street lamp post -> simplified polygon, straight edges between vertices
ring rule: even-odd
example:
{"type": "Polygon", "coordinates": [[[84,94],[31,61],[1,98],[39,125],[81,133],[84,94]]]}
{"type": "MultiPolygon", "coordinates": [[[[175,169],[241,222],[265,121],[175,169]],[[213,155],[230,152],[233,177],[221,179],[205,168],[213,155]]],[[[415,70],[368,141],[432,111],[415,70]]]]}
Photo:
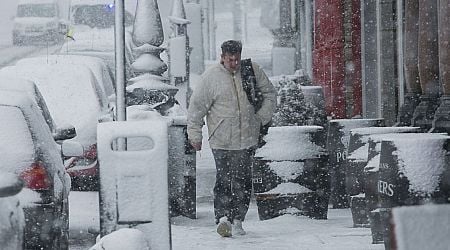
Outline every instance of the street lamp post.
{"type": "MultiPolygon", "coordinates": [[[[115,116],[117,121],[126,121],[126,112],[125,89],[125,38],[124,15],[124,0],[115,0],[115,68],[116,90],[116,112],[115,116]]],[[[125,150],[126,146],[126,141],[122,138],[118,140],[118,150],[125,150]]]]}

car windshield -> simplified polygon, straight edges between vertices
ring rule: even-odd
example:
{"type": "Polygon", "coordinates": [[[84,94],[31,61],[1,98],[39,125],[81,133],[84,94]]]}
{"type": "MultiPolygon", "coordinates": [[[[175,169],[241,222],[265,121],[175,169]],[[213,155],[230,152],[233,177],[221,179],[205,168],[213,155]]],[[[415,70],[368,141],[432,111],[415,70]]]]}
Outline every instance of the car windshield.
{"type": "Polygon", "coordinates": [[[77,7],[75,11],[73,20],[74,24],[82,24],[87,25],[93,27],[104,27],[102,28],[110,27],[114,25],[114,10],[107,5],[86,5],[77,7]]]}
{"type": "MultiPolygon", "coordinates": [[[[110,5],[100,4],[98,5],[78,5],[73,7],[73,23],[76,24],[88,25],[89,27],[106,28],[114,26],[114,8],[110,5]]],[[[132,16],[129,12],[125,11],[125,25],[128,26],[132,24],[132,16]]]]}
{"type": "Polygon", "coordinates": [[[17,9],[17,17],[55,17],[56,15],[56,6],[53,4],[26,4],[22,5],[19,5],[17,9]]]}
{"type": "Polygon", "coordinates": [[[0,153],[2,156],[2,162],[0,165],[1,172],[7,171],[9,172],[13,172],[18,169],[22,169],[30,165],[34,159],[34,148],[31,134],[23,114],[19,108],[10,106],[0,106],[0,116],[9,122],[0,122],[0,153]]]}

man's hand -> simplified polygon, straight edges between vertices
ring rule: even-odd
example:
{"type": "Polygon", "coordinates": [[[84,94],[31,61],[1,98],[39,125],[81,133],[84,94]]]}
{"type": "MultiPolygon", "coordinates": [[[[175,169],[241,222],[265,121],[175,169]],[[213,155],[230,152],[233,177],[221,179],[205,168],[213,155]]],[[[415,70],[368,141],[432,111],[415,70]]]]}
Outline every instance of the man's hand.
{"type": "Polygon", "coordinates": [[[202,146],[202,142],[190,142],[190,143],[195,150],[196,151],[200,151],[202,146]]]}

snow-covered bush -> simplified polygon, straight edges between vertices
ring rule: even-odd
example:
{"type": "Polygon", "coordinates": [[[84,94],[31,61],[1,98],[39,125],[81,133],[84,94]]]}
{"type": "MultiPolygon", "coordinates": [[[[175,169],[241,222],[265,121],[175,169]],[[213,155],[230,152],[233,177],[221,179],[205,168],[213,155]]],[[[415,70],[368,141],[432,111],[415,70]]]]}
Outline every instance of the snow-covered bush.
{"type": "Polygon", "coordinates": [[[302,88],[304,81],[299,81],[299,78],[295,78],[287,76],[281,76],[276,79],[274,84],[278,89],[278,94],[277,109],[273,118],[273,126],[291,126],[314,125],[318,125],[323,126],[326,122],[326,116],[324,110],[319,107],[310,100],[306,100],[302,88]]]}

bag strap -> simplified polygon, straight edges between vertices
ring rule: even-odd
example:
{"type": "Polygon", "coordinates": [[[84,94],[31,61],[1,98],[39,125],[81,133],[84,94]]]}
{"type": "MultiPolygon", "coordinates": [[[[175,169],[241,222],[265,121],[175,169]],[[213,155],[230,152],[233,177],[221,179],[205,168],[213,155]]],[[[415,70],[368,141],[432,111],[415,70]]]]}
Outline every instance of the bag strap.
{"type": "Polygon", "coordinates": [[[249,101],[255,108],[255,112],[256,112],[261,108],[262,104],[262,94],[258,87],[256,80],[256,78],[250,57],[249,59],[242,59],[241,62],[241,72],[242,84],[243,88],[247,95],[247,97],[249,101]]]}

